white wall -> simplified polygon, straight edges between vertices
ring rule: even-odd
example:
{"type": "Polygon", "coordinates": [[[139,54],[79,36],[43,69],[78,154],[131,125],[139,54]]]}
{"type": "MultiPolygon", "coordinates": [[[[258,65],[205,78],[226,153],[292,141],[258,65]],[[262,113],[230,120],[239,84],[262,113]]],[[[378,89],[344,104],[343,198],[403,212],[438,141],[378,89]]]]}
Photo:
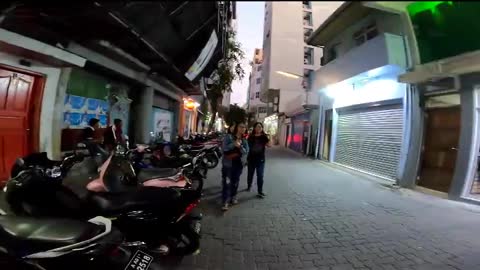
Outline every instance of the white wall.
{"type": "MultiPolygon", "coordinates": [[[[355,43],[353,37],[354,33],[360,30],[360,29],[369,25],[372,23],[376,23],[379,34],[384,33],[388,33],[402,36],[402,27],[400,15],[388,13],[382,11],[376,10],[372,10],[372,12],[367,16],[363,18],[336,35],[332,40],[328,41],[325,45],[325,50],[324,54],[327,54],[328,58],[328,51],[332,46],[337,45],[337,59],[354,48],[358,47],[355,43]]],[[[340,16],[339,20],[343,19],[340,16]]]]}
{"type": "Polygon", "coordinates": [[[402,98],[404,97],[407,85],[402,83],[398,83],[396,79],[396,74],[382,77],[365,82],[357,82],[352,84],[346,83],[340,83],[326,89],[322,95],[327,95],[331,101],[324,104],[324,109],[340,108],[358,104],[362,104],[402,98]]]}
{"type": "MultiPolygon", "coordinates": [[[[315,70],[320,67],[321,49],[314,47],[313,65],[304,65],[304,48],[309,46],[305,44],[304,39],[303,11],[304,11],[302,2],[266,2],[266,16],[264,30],[264,58],[262,91],[269,89],[280,89],[280,98],[279,111],[284,113],[290,101],[296,98],[304,92],[302,84],[302,79],[293,79],[275,72],[281,71],[299,75],[303,75],[305,68],[315,70]],[[270,32],[270,36],[266,38],[267,32],[270,32]]],[[[311,2],[312,9],[313,31],[343,2],[311,2]]]]}
{"type": "Polygon", "coordinates": [[[58,158],[60,155],[60,148],[61,130],[54,130],[54,127],[59,126],[63,119],[63,113],[57,113],[59,112],[63,112],[64,89],[63,94],[57,91],[61,72],[60,68],[49,67],[41,63],[26,59],[32,63],[31,67],[26,67],[18,64],[20,59],[25,59],[8,54],[0,52],[0,64],[3,64],[24,69],[33,71],[44,75],[46,79],[42,100],[40,120],[39,143],[39,150],[43,152],[47,152],[50,158],[58,158]],[[58,108],[58,104],[62,104],[62,109],[58,108]]]}
{"type": "Polygon", "coordinates": [[[261,83],[257,85],[257,79],[263,80],[262,79],[262,70],[258,71],[259,66],[263,69],[262,64],[256,64],[252,65],[252,74],[250,79],[248,103],[250,108],[254,108],[258,106],[266,106],[266,104],[265,103],[261,101],[259,97],[257,99],[256,95],[256,92],[260,92],[261,88],[261,83]]]}

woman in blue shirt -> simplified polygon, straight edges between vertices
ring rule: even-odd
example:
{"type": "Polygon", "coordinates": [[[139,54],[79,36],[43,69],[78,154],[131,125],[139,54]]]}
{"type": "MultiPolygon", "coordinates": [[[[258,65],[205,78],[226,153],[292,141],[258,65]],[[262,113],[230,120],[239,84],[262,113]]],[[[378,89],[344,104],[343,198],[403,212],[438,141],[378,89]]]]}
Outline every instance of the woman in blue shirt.
{"type": "Polygon", "coordinates": [[[229,203],[233,205],[238,203],[236,196],[237,195],[240,178],[245,164],[249,149],[247,140],[242,137],[246,129],[246,125],[243,123],[238,123],[231,134],[227,134],[224,139],[222,148],[224,152],[222,163],[222,174],[226,176],[226,177],[222,179],[222,210],[228,211],[229,203]]]}

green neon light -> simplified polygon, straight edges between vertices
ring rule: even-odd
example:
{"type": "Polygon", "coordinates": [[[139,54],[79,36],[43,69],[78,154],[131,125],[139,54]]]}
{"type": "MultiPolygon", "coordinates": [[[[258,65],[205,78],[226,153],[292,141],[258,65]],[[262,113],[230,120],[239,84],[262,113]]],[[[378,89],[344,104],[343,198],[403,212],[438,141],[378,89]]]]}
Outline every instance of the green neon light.
{"type": "Polygon", "coordinates": [[[426,10],[430,10],[433,15],[437,15],[437,6],[443,3],[450,4],[448,5],[453,5],[453,1],[418,1],[407,6],[407,11],[409,12],[410,16],[414,16],[417,14],[426,10]]]}

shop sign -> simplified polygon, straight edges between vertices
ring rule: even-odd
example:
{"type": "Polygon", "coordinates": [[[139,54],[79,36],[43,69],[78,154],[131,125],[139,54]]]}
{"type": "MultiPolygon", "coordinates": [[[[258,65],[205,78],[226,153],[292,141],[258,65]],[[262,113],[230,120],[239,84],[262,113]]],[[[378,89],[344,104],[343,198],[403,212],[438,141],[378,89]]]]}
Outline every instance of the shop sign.
{"type": "Polygon", "coordinates": [[[194,110],[196,108],[200,105],[199,103],[194,101],[195,100],[188,98],[190,99],[184,99],[184,109],[190,111],[194,110]]]}
{"type": "Polygon", "coordinates": [[[184,75],[191,81],[195,79],[206,66],[212,57],[215,49],[218,43],[218,38],[216,33],[214,29],[208,41],[195,62],[193,64],[184,75]]]}

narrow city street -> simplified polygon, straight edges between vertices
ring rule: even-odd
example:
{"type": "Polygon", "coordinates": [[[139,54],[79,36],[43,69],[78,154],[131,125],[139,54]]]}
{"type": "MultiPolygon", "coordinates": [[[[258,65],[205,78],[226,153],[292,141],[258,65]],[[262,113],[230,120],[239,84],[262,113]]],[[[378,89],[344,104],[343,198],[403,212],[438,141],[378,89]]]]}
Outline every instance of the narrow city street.
{"type": "MultiPolygon", "coordinates": [[[[388,188],[378,183],[319,162],[301,157],[289,150],[274,148],[269,150],[266,171],[266,185],[267,199],[257,199],[254,192],[240,192],[239,203],[224,214],[220,210],[220,181],[219,168],[211,172],[201,207],[204,212],[202,250],[199,255],[187,257],[177,266],[169,265],[174,269],[249,269],[435,269],[477,269],[480,264],[480,240],[477,235],[480,224],[480,208],[434,197],[409,190],[388,188]]],[[[246,170],[242,177],[240,189],[244,190],[246,186],[246,170]]]]}

